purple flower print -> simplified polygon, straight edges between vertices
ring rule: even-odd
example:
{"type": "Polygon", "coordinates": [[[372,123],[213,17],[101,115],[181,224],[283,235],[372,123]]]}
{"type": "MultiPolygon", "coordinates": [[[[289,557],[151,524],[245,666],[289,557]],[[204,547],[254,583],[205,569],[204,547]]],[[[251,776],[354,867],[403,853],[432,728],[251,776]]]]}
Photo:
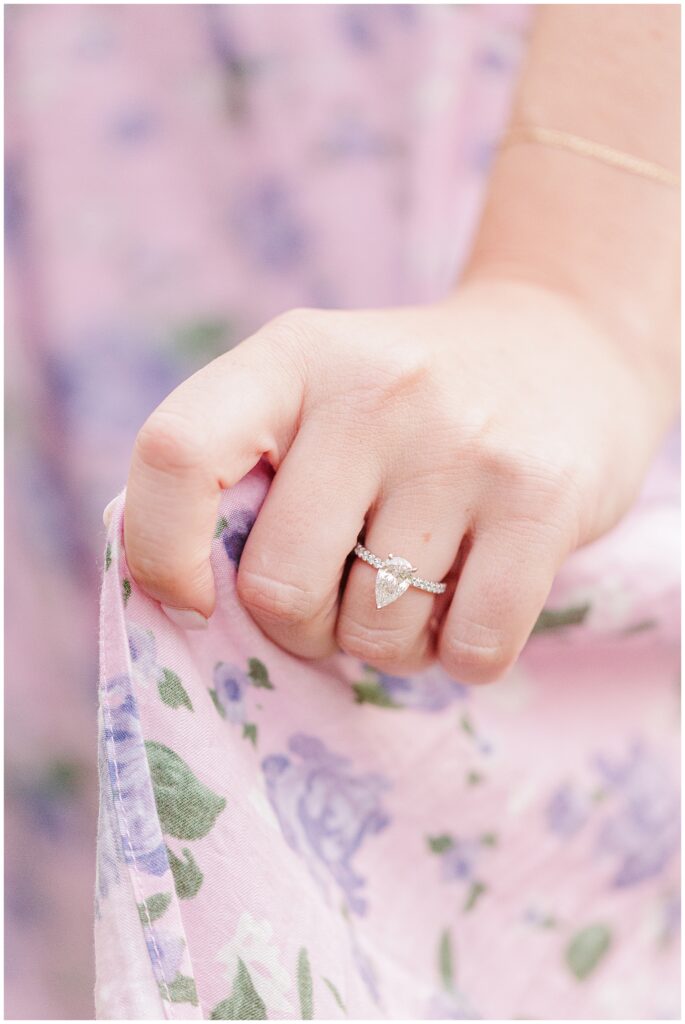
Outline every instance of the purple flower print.
{"type": "Polygon", "coordinates": [[[107,708],[103,710],[108,776],[118,813],[121,846],[126,863],[135,863],[140,870],[158,876],[168,869],[168,861],[160,829],[137,706],[128,676],[119,676],[107,683],[107,708]]]}
{"type": "Polygon", "coordinates": [[[154,636],[151,630],[142,627],[130,621],[127,628],[129,650],[134,678],[144,684],[150,681],[157,682],[161,670],[157,663],[156,645],[154,636]]]}
{"type": "Polygon", "coordinates": [[[331,122],[321,143],[321,150],[328,158],[335,159],[367,158],[401,156],[403,151],[403,139],[385,131],[380,131],[357,115],[342,111],[339,116],[331,122]]]}
{"type": "Polygon", "coordinates": [[[342,36],[357,50],[370,53],[378,49],[388,38],[390,32],[397,26],[401,29],[413,26],[416,15],[411,5],[395,4],[381,5],[342,5],[338,16],[342,36]]]}
{"type": "Polygon", "coordinates": [[[59,354],[50,357],[46,368],[55,396],[64,408],[71,429],[87,431],[94,445],[105,445],[120,437],[129,445],[130,422],[142,422],[159,401],[182,379],[183,373],[174,362],[167,338],[159,331],[149,332],[127,322],[105,322],[88,324],[80,335],[68,339],[68,344],[62,344],[59,354]],[[124,392],[127,398],[124,404],[120,397],[124,392]]]}
{"type": "Polygon", "coordinates": [[[600,850],[614,856],[619,864],[612,885],[621,887],[633,885],[659,874],[679,849],[680,833],[680,806],[679,795],[664,764],[637,742],[623,762],[613,762],[601,757],[597,759],[596,766],[605,785],[612,788],[618,798],[599,829],[598,844],[600,850]]]}
{"type": "Polygon", "coordinates": [[[372,962],[360,946],[355,936],[351,933],[351,949],[353,962],[360,978],[366,987],[369,994],[375,1003],[379,1005],[381,1000],[376,973],[372,962]]]}
{"type": "Polygon", "coordinates": [[[111,134],[114,141],[130,145],[135,145],[147,142],[155,133],[159,127],[159,120],[152,111],[142,108],[121,111],[114,119],[110,127],[111,134]]]}
{"type": "Polygon", "coordinates": [[[148,927],[144,928],[146,944],[156,978],[160,984],[167,985],[172,983],[179,971],[183,958],[185,943],[183,938],[166,932],[160,932],[155,925],[154,933],[152,928],[148,927]]]}
{"type": "Polygon", "coordinates": [[[228,720],[234,723],[243,723],[246,719],[245,695],[250,682],[246,673],[236,666],[223,662],[218,662],[214,669],[213,675],[215,702],[222,713],[228,720]]]}
{"type": "Polygon", "coordinates": [[[95,916],[100,918],[100,907],[103,900],[107,899],[112,888],[118,884],[120,879],[119,864],[124,858],[116,816],[112,789],[110,783],[102,714],[99,718],[98,752],[99,806],[96,881],[95,916]]]}
{"type": "Polygon", "coordinates": [[[313,874],[323,884],[326,877],[332,878],[346,896],[350,909],[362,915],[366,909],[366,901],[359,895],[365,881],[353,870],[352,861],[366,838],[379,832],[388,824],[389,818],[380,804],[380,795],[387,787],[385,780],[377,775],[356,776],[351,773],[348,760],[329,752],[321,741],[313,737],[297,734],[289,741],[289,750],[295,757],[284,755],[270,755],[262,763],[269,797],[288,844],[306,860],[313,874]]]}
{"type": "Polygon", "coordinates": [[[344,34],[352,45],[361,50],[368,51],[376,49],[379,44],[379,26],[373,23],[371,9],[344,5],[340,15],[341,26],[344,34]]]}
{"type": "Polygon", "coordinates": [[[474,908],[488,888],[477,873],[484,852],[497,844],[497,836],[489,831],[476,838],[460,839],[446,833],[427,837],[428,850],[440,858],[441,878],[446,882],[456,882],[463,886],[465,897],[463,908],[464,912],[469,912],[474,908]]]}
{"type": "Polygon", "coordinates": [[[222,541],[229,560],[238,568],[243,550],[248,536],[256,518],[254,512],[248,509],[240,509],[232,512],[222,534],[222,541]]]}
{"type": "Polygon", "coordinates": [[[554,792],[545,812],[548,828],[562,839],[570,840],[596,815],[596,849],[603,856],[612,857],[616,865],[611,884],[617,887],[631,886],[656,875],[663,870],[679,848],[679,795],[666,765],[641,743],[635,743],[624,759],[614,760],[602,755],[595,758],[593,766],[596,781],[593,788],[602,799],[594,799],[589,787],[585,789],[566,783],[554,792]]]}
{"type": "Polygon", "coordinates": [[[440,668],[435,667],[414,676],[405,678],[378,673],[379,685],[393,702],[403,707],[435,712],[443,710],[456,700],[464,699],[468,693],[468,687],[452,679],[440,668]]]}
{"type": "Polygon", "coordinates": [[[464,996],[458,991],[436,992],[431,1000],[427,1013],[427,1019],[446,1020],[478,1020],[483,1018],[472,1009],[464,996]]]}
{"type": "Polygon", "coordinates": [[[475,870],[483,850],[483,844],[478,840],[454,840],[450,848],[442,854],[442,875],[445,880],[469,881],[473,879],[475,870]]]}
{"type": "Polygon", "coordinates": [[[307,248],[307,233],[301,217],[295,206],[292,191],[284,180],[271,176],[250,186],[249,191],[239,197],[234,210],[232,225],[245,254],[260,266],[277,272],[286,271],[300,262],[307,248]]]}
{"type": "Polygon", "coordinates": [[[588,819],[592,808],[591,800],[570,784],[565,783],[554,792],[547,805],[545,812],[546,821],[550,831],[563,838],[570,838],[578,832],[588,819]]]}
{"type": "Polygon", "coordinates": [[[154,636],[151,630],[147,630],[129,621],[127,630],[129,651],[132,662],[136,662],[141,666],[149,667],[156,665],[156,648],[154,636]]]}

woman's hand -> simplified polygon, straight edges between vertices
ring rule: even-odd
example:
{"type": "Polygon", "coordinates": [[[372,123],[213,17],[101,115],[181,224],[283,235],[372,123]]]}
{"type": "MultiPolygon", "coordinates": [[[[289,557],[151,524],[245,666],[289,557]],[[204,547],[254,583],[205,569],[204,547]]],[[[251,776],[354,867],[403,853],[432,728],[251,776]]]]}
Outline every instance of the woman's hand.
{"type": "MultiPolygon", "coordinates": [[[[254,618],[274,641],[304,657],[324,656],[339,647],[379,668],[398,673],[414,670],[437,654],[448,672],[466,682],[499,677],[516,658],[536,621],[558,567],[570,551],[606,531],[628,507],[678,400],[677,313],[678,193],[613,166],[541,145],[509,145],[499,152],[464,285],[444,302],[421,308],[351,312],[297,311],[279,318],[189,379],[164,401],[138,434],[128,485],[125,533],[130,570],[140,584],[165,604],[209,615],[215,602],[209,555],[221,489],[238,481],[264,454],[278,470],[239,563],[238,591],[254,618]],[[456,588],[437,599],[414,588],[380,611],[374,604],[374,570],[355,559],[340,594],[346,562],[363,528],[366,544],[375,554],[404,556],[428,580],[451,576],[456,588]]],[[[538,12],[512,122],[538,124],[576,133],[671,168],[677,165],[678,11],[665,6],[542,6],[538,12]]]]}
{"type": "Polygon", "coordinates": [[[240,597],[264,632],[284,648],[303,657],[322,657],[340,648],[387,672],[409,673],[437,656],[448,672],[462,681],[481,682],[499,677],[516,659],[540,612],[558,567],[573,549],[605,532],[629,506],[673,407],[668,374],[638,363],[564,295],[527,284],[476,278],[444,302],[426,307],[354,312],[301,310],[282,316],[184,382],[155,411],[138,434],[128,483],[125,529],[128,562],[135,581],[164,604],[211,614],[215,598],[209,556],[221,488],[231,487],[265,455],[278,470],[241,558],[237,584],[240,597]],[[442,599],[411,588],[400,600],[380,610],[375,607],[375,570],[355,559],[340,593],[347,561],[362,529],[366,546],[383,558],[391,552],[408,559],[424,578],[440,580],[450,573],[455,584],[442,599]]]}

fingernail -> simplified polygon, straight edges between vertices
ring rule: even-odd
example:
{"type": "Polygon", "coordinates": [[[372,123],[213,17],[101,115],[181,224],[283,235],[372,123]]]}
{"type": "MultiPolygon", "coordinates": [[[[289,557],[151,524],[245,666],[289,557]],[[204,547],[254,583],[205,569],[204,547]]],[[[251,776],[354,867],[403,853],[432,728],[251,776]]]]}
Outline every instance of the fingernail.
{"type": "Polygon", "coordinates": [[[191,609],[182,609],[169,606],[162,604],[161,607],[167,616],[173,623],[186,630],[205,630],[208,626],[208,620],[198,611],[191,609]]]}
{"type": "Polygon", "coordinates": [[[110,523],[112,515],[112,511],[117,499],[116,496],[108,503],[103,511],[102,516],[103,522],[106,528],[109,528],[110,523]]]}

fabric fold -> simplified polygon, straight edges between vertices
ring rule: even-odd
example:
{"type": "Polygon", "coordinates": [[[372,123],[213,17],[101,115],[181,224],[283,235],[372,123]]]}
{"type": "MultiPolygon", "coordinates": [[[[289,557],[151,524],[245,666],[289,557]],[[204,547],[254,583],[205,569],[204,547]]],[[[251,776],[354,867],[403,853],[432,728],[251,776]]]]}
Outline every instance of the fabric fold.
{"type": "Polygon", "coordinates": [[[262,464],[222,498],[211,552],[218,604],[205,632],[184,631],[139,589],[129,573],[122,541],[123,493],[114,508],[108,532],[102,595],[99,740],[101,789],[96,910],[97,1004],[100,1019],[318,1019],[641,1018],[677,1016],[678,754],[676,697],[677,637],[670,612],[678,585],[671,561],[678,499],[652,482],[629,518],[604,540],[576,554],[564,567],[528,647],[508,678],[490,687],[468,688],[436,667],[410,678],[391,677],[342,654],[318,663],[299,660],[267,641],[239,603],[234,586],[241,553],[272,476],[262,464]]]}

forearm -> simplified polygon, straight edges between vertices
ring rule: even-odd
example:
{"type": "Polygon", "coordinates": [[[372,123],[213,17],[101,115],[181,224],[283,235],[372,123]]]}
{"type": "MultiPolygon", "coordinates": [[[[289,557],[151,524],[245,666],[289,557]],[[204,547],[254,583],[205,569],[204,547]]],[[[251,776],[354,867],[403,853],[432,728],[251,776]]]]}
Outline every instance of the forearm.
{"type": "MultiPolygon", "coordinates": [[[[503,146],[493,172],[488,199],[466,276],[500,276],[538,283],[576,299],[603,328],[665,386],[677,378],[679,205],[678,190],[573,152],[536,143],[520,142],[503,146]]],[[[564,5],[540,8],[510,123],[559,129],[678,171],[679,9],[674,6],[596,6],[564,5]]]]}

